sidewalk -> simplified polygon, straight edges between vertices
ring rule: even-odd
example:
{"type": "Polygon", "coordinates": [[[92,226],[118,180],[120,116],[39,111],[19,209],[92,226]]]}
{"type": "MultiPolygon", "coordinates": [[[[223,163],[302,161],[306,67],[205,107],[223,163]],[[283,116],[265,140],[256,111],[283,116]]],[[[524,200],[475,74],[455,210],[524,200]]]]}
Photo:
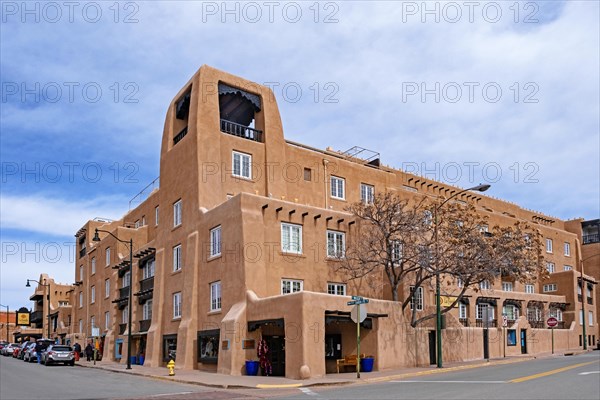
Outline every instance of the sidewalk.
{"type": "MultiPolygon", "coordinates": [[[[175,370],[175,376],[168,376],[168,369],[164,367],[152,367],[133,365],[131,370],[127,370],[125,364],[111,361],[99,361],[93,366],[93,362],[79,361],[76,365],[89,368],[96,368],[119,373],[127,373],[135,375],[175,382],[219,388],[242,388],[246,389],[253,388],[263,389],[270,388],[276,388],[345,385],[363,383],[371,383],[402,379],[425,375],[443,373],[454,371],[520,362],[537,358],[554,357],[561,357],[566,354],[561,352],[553,355],[545,354],[533,356],[527,355],[475,361],[447,363],[440,369],[433,367],[406,368],[365,373],[361,373],[361,379],[356,379],[356,372],[348,373],[332,373],[322,377],[299,380],[290,379],[283,377],[247,376],[234,376],[195,370],[175,370]]],[[[571,354],[583,353],[583,351],[565,352],[571,354]]]]}

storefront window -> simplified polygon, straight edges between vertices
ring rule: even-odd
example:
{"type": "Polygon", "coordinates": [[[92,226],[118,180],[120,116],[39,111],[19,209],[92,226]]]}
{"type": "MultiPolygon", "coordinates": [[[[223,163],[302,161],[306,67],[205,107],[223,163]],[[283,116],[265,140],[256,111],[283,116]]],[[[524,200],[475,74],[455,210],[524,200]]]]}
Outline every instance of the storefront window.
{"type": "Polygon", "coordinates": [[[210,330],[202,331],[198,332],[198,349],[199,353],[198,358],[200,363],[217,363],[218,359],[219,346],[220,330],[210,330]]]}
{"type": "Polygon", "coordinates": [[[174,360],[176,359],[177,341],[177,335],[163,335],[163,361],[168,361],[172,359],[174,360]]]}
{"type": "Polygon", "coordinates": [[[516,346],[516,330],[512,329],[508,329],[507,332],[507,345],[510,346],[516,346]]]}
{"type": "Polygon", "coordinates": [[[339,334],[326,334],[325,337],[325,359],[342,359],[341,335],[339,334]]]}

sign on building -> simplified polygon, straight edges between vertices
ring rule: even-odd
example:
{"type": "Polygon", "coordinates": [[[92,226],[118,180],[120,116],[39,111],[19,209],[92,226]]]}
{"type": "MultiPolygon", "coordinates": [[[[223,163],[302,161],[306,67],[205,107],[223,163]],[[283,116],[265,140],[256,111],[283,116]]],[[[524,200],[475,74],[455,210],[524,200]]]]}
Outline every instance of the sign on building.
{"type": "Polygon", "coordinates": [[[24,307],[21,307],[20,309],[16,311],[16,317],[17,325],[20,326],[30,326],[31,322],[30,321],[30,313],[28,309],[24,307]]]}

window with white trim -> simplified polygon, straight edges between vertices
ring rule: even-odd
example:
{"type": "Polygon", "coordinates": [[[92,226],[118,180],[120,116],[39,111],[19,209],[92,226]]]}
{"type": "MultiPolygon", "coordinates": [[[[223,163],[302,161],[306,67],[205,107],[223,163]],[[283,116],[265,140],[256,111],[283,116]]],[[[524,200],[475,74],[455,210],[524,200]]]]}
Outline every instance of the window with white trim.
{"type": "Polygon", "coordinates": [[[155,258],[151,258],[144,263],[142,269],[142,279],[147,279],[155,276],[155,258]]]}
{"type": "Polygon", "coordinates": [[[566,265],[564,267],[564,271],[569,271],[573,269],[572,266],[566,265]]]}
{"type": "Polygon", "coordinates": [[[134,225],[135,229],[138,229],[141,225],[141,223],[139,219],[135,221],[134,225]]]}
{"type": "Polygon", "coordinates": [[[463,282],[462,278],[458,277],[456,279],[456,284],[458,288],[462,288],[464,286],[464,282],[463,282]]]}
{"type": "Polygon", "coordinates": [[[459,319],[466,319],[467,317],[467,305],[461,302],[459,302],[459,319]]]}
{"type": "Polygon", "coordinates": [[[365,204],[373,204],[374,198],[374,186],[366,184],[361,184],[360,191],[361,197],[361,201],[365,204]]]}
{"type": "Polygon", "coordinates": [[[546,252],[548,253],[552,253],[553,251],[553,243],[552,239],[548,239],[547,237],[546,242],[546,252]]]}
{"type": "Polygon", "coordinates": [[[302,291],[303,289],[303,281],[301,280],[282,279],[281,284],[281,293],[285,295],[285,294],[289,294],[302,291]]]}
{"type": "Polygon", "coordinates": [[[95,316],[91,316],[90,319],[90,325],[92,329],[96,327],[95,322],[95,316]]]}
{"type": "Polygon", "coordinates": [[[79,292],[79,308],[82,308],[83,306],[83,292],[79,292]]]}
{"type": "Polygon", "coordinates": [[[535,293],[535,286],[532,284],[526,284],[525,287],[525,293],[531,294],[535,293]]]}
{"type": "Polygon", "coordinates": [[[110,279],[108,278],[106,279],[105,280],[105,298],[108,298],[110,295],[110,279]]]}
{"type": "Polygon", "coordinates": [[[79,327],[78,332],[81,333],[83,333],[83,320],[81,319],[79,319],[79,325],[78,323],[79,327]]]}
{"type": "Polygon", "coordinates": [[[130,286],[131,282],[131,271],[126,271],[122,278],[122,288],[125,288],[130,286]]]}
{"type": "Polygon", "coordinates": [[[491,286],[490,281],[488,280],[483,280],[483,281],[479,283],[479,288],[482,290],[490,290],[491,286]]]}
{"type": "Polygon", "coordinates": [[[181,199],[176,201],[173,205],[173,226],[176,227],[182,224],[182,201],[181,199]]]}
{"type": "Polygon", "coordinates": [[[395,262],[401,261],[402,257],[403,243],[398,240],[394,240],[391,244],[391,251],[392,261],[395,262]]]}
{"type": "Polygon", "coordinates": [[[218,226],[210,230],[210,257],[215,257],[221,255],[221,226],[218,226]]]}
{"type": "Polygon", "coordinates": [[[563,321],[563,314],[561,309],[557,308],[551,308],[549,311],[549,316],[552,317],[556,318],[559,321],[563,321]]]}
{"type": "Polygon", "coordinates": [[[152,299],[148,299],[143,305],[142,310],[142,319],[145,320],[151,320],[152,318],[152,306],[153,302],[152,299]]]}
{"type": "Polygon", "coordinates": [[[327,293],[332,295],[336,295],[345,296],[346,294],[346,284],[338,283],[328,283],[327,288],[327,293]]]}
{"type": "Polygon", "coordinates": [[[181,254],[182,250],[180,244],[179,244],[173,247],[173,272],[181,270],[182,266],[181,261],[181,254]]]}
{"type": "Polygon", "coordinates": [[[549,273],[554,273],[555,271],[555,264],[551,262],[547,262],[546,268],[549,273]]]}
{"type": "Polygon", "coordinates": [[[158,225],[159,223],[159,206],[156,206],[155,209],[155,225],[158,225]]]}
{"type": "Polygon", "coordinates": [[[513,282],[502,282],[502,291],[511,292],[513,291],[513,282]]]}
{"type": "Polygon", "coordinates": [[[343,258],[345,254],[345,233],[337,231],[333,231],[327,230],[327,256],[333,258],[343,258]]]}
{"type": "Polygon", "coordinates": [[[569,242],[565,242],[564,245],[564,255],[566,256],[570,256],[570,244],[569,242]]]}
{"type": "Polygon", "coordinates": [[[173,294],[173,318],[181,318],[181,292],[177,292],[173,294]]]}
{"type": "Polygon", "coordinates": [[[415,290],[414,286],[410,286],[410,289],[413,294],[410,301],[410,307],[411,311],[416,303],[416,310],[418,311],[422,311],[423,309],[423,288],[419,287],[415,290]]]}
{"type": "Polygon", "coordinates": [[[232,175],[236,177],[247,179],[251,179],[252,177],[251,168],[252,156],[248,154],[233,151],[232,156],[232,175]]]}
{"type": "Polygon", "coordinates": [[[128,315],[129,305],[126,305],[123,309],[121,315],[121,324],[128,324],[128,315]]]}
{"type": "Polygon", "coordinates": [[[527,317],[528,321],[532,321],[537,322],[542,321],[542,310],[540,307],[534,306],[532,307],[528,307],[527,310],[527,317]]]}
{"type": "Polygon", "coordinates": [[[557,284],[553,284],[555,283],[551,284],[547,284],[543,285],[543,292],[553,292],[557,290],[557,284]]]}
{"type": "Polygon", "coordinates": [[[341,199],[345,199],[345,179],[340,177],[333,176],[332,175],[330,179],[331,191],[331,197],[334,198],[341,199]]]}
{"type": "Polygon", "coordinates": [[[94,256],[91,261],[91,273],[92,275],[96,273],[96,259],[94,256]]]}
{"type": "Polygon", "coordinates": [[[484,315],[484,311],[487,307],[488,311],[488,315],[490,320],[494,320],[494,308],[491,304],[485,303],[481,302],[483,303],[478,303],[476,309],[476,319],[481,320],[482,320],[484,315]]]}
{"type": "Polygon", "coordinates": [[[300,254],[302,253],[302,226],[286,223],[281,223],[281,248],[282,252],[300,254]]]}
{"type": "Polygon", "coordinates": [[[91,286],[91,304],[95,303],[95,295],[96,289],[95,291],[95,286],[91,286]]]}
{"type": "Polygon", "coordinates": [[[510,320],[515,320],[519,318],[519,308],[514,305],[511,304],[503,306],[503,315],[504,315],[510,320]]]}
{"type": "Polygon", "coordinates": [[[83,265],[80,265],[79,270],[79,281],[81,281],[82,282],[84,278],[84,269],[83,265]]]}
{"type": "Polygon", "coordinates": [[[222,282],[218,281],[210,284],[210,311],[220,311],[221,309],[221,283],[222,282]]]}
{"type": "Polygon", "coordinates": [[[110,247],[107,247],[105,251],[105,266],[109,266],[111,262],[111,251],[110,247]]]}
{"type": "Polygon", "coordinates": [[[106,330],[109,330],[110,328],[110,313],[111,312],[107,311],[105,313],[105,323],[104,325],[106,330]]]}
{"type": "Polygon", "coordinates": [[[593,326],[594,325],[593,322],[593,313],[592,311],[588,311],[588,324],[589,326],[593,326]]]}

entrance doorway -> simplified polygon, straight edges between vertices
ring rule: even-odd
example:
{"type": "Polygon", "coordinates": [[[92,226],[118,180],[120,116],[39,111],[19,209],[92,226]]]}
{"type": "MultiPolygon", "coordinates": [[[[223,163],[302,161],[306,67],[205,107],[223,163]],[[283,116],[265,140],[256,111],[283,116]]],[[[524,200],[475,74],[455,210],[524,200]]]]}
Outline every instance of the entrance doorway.
{"type": "Polygon", "coordinates": [[[523,354],[527,354],[527,346],[526,331],[527,330],[523,329],[520,331],[520,335],[521,353],[523,354]]]}
{"type": "Polygon", "coordinates": [[[271,362],[272,366],[272,376],[285,376],[285,336],[263,336],[263,338],[267,343],[269,350],[269,358],[271,362]]]}
{"type": "Polygon", "coordinates": [[[428,332],[429,344],[429,351],[430,365],[433,365],[437,363],[436,354],[436,331],[432,330],[428,332]]]}

